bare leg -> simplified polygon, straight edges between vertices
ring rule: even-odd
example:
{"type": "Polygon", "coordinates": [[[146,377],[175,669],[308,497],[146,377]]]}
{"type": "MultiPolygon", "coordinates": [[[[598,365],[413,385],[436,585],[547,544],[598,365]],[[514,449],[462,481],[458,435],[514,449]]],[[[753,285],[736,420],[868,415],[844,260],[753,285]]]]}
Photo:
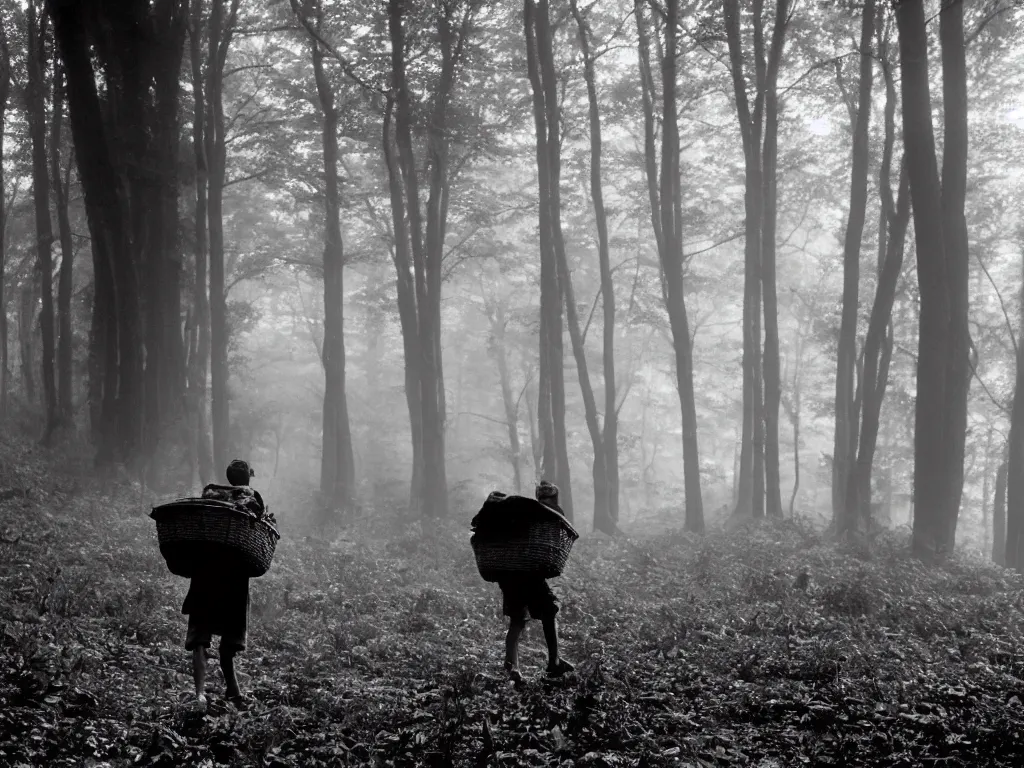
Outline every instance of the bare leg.
{"type": "Polygon", "coordinates": [[[238,699],[241,695],[235,671],[234,663],[235,651],[222,647],[220,653],[222,671],[226,682],[225,695],[227,699],[238,699]]]}
{"type": "Polygon", "coordinates": [[[205,684],[207,669],[206,649],[201,645],[193,648],[193,674],[197,699],[205,702],[205,684]]]}
{"type": "Polygon", "coordinates": [[[521,635],[525,627],[525,621],[521,618],[511,618],[508,631],[506,637],[506,651],[505,668],[513,682],[522,682],[522,675],[519,669],[518,648],[521,635]]]}
{"type": "Polygon", "coordinates": [[[556,675],[560,675],[573,670],[573,666],[560,658],[558,645],[557,624],[555,614],[543,617],[542,624],[548,651],[548,674],[556,675]]]}

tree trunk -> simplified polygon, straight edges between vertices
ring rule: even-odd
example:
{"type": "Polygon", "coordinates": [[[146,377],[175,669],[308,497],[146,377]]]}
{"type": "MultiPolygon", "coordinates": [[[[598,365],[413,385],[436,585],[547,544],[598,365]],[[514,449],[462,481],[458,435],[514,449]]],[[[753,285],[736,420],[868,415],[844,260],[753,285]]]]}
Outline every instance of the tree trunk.
{"type": "Polygon", "coordinates": [[[849,518],[850,531],[858,527],[862,530],[867,530],[870,518],[871,500],[871,479],[880,421],[880,413],[886,390],[891,352],[891,316],[897,285],[902,269],[906,235],[910,217],[911,200],[909,175],[905,167],[901,170],[898,197],[893,211],[887,177],[883,183],[883,195],[891,200],[882,206],[890,209],[886,256],[878,280],[864,345],[861,404],[861,427],[859,431],[859,448],[854,457],[855,466],[847,481],[844,509],[849,518]]]}
{"type": "Polygon", "coordinates": [[[516,493],[522,493],[524,487],[522,473],[522,455],[518,427],[518,402],[513,396],[505,336],[505,332],[507,320],[502,306],[496,302],[487,307],[491,330],[488,346],[489,350],[494,357],[497,365],[509,445],[509,457],[513,478],[513,483],[516,493]]]}
{"type": "Polygon", "coordinates": [[[9,353],[5,287],[6,273],[6,232],[8,216],[6,188],[4,170],[6,125],[5,121],[11,81],[10,53],[6,28],[0,23],[0,418],[6,415],[9,384],[9,353]]]}
{"type": "Polygon", "coordinates": [[[892,331],[891,318],[897,283],[902,269],[907,229],[911,213],[909,179],[905,163],[901,162],[898,197],[894,202],[891,184],[892,161],[896,135],[895,116],[897,95],[891,67],[888,39],[878,34],[878,56],[885,84],[884,133],[883,153],[879,175],[880,204],[879,243],[876,291],[864,344],[861,395],[861,424],[858,437],[859,446],[851,458],[855,465],[847,479],[844,508],[863,530],[867,530],[871,511],[871,480],[878,433],[880,412],[887,384],[887,375],[892,352],[892,331]]]}
{"type": "Polygon", "coordinates": [[[223,194],[226,171],[226,130],[223,106],[223,81],[226,58],[231,41],[240,0],[232,0],[225,19],[224,0],[212,0],[209,27],[209,50],[207,64],[207,123],[205,135],[208,170],[209,296],[211,339],[211,401],[214,465],[218,477],[224,472],[229,460],[230,440],[230,418],[227,310],[226,301],[223,214],[223,194]]]}
{"type": "MultiPolygon", "coordinates": [[[[180,423],[186,407],[186,384],[187,376],[182,330],[181,279],[183,270],[179,213],[179,156],[181,136],[179,110],[181,93],[180,78],[185,40],[189,25],[188,3],[183,0],[156,4],[153,9],[153,40],[148,67],[152,81],[152,101],[147,110],[151,138],[149,148],[150,165],[157,170],[151,180],[142,184],[153,201],[145,222],[147,238],[135,243],[140,263],[148,262],[150,280],[147,302],[153,327],[147,331],[146,365],[151,417],[147,450],[155,451],[168,425],[180,423]]],[[[162,474],[158,462],[151,465],[154,480],[162,474]]]]}
{"type": "Polygon", "coordinates": [[[725,22],[734,94],[745,158],[745,226],[743,332],[743,413],[739,478],[736,511],[737,515],[757,518],[764,515],[763,435],[761,379],[761,339],[760,335],[762,220],[764,212],[762,166],[762,136],[764,87],[762,0],[755,0],[753,11],[755,59],[758,89],[752,114],[747,97],[738,0],[723,0],[725,22]]]}
{"type": "Polygon", "coordinates": [[[404,186],[404,200],[411,246],[413,279],[415,288],[418,338],[420,408],[422,435],[422,514],[428,518],[440,518],[448,515],[448,499],[445,459],[445,413],[441,350],[441,277],[449,194],[449,108],[466,43],[478,5],[475,1],[466,5],[461,19],[455,19],[456,6],[444,4],[435,15],[437,40],[442,62],[432,94],[426,144],[429,189],[424,217],[419,194],[419,167],[414,154],[412,136],[413,112],[407,79],[405,9],[402,0],[390,0],[388,6],[388,25],[391,44],[391,75],[394,98],[397,163],[404,186]]]}
{"type": "MultiPolygon", "coordinates": [[[[1005,554],[1000,564],[1024,573],[1024,351],[1018,347],[1016,351],[1016,377],[1010,417],[1010,427],[1008,439],[1008,456],[1004,471],[1006,490],[1005,521],[1005,544],[998,550],[1005,554]]],[[[1024,285],[1017,299],[1019,318],[1024,322],[1024,285]]],[[[997,498],[996,521],[1000,518],[999,482],[997,478],[997,498]]],[[[999,540],[1000,532],[997,524],[994,539],[999,540]]]]}
{"type": "Polygon", "coordinates": [[[843,253],[844,275],[841,321],[839,335],[834,409],[835,419],[832,483],[833,523],[840,536],[856,530],[857,507],[846,509],[847,486],[856,458],[858,412],[854,392],[854,372],[857,356],[857,324],[859,312],[859,289],[861,246],[866,219],[869,151],[869,131],[873,78],[871,43],[875,24],[875,0],[866,0],[862,13],[859,82],[856,118],[852,127],[853,136],[850,199],[843,253]]]}
{"type": "Polygon", "coordinates": [[[1007,550],[1006,545],[1007,535],[1007,486],[1008,464],[1004,460],[998,467],[996,475],[995,497],[993,504],[993,528],[991,558],[994,563],[1005,567],[1007,550]]]}
{"type": "Polygon", "coordinates": [[[558,266],[564,255],[560,215],[560,122],[548,5],[547,0],[524,0],[524,29],[527,53],[527,69],[532,91],[537,150],[541,270],[541,320],[540,351],[541,359],[538,414],[544,447],[544,477],[560,486],[560,503],[570,521],[573,513],[565,415],[562,327],[562,303],[564,294],[558,266]]]}
{"type": "Polygon", "coordinates": [[[939,33],[941,44],[944,134],[941,174],[941,217],[949,300],[949,327],[945,360],[945,405],[941,412],[946,420],[942,445],[946,453],[942,476],[947,485],[942,497],[943,546],[949,551],[953,550],[964,480],[964,458],[967,423],[967,403],[971,376],[969,362],[970,335],[968,325],[969,279],[968,236],[965,210],[968,140],[968,107],[964,33],[963,0],[949,0],[942,4],[939,33]]]}
{"type": "MultiPolygon", "coordinates": [[[[311,46],[315,79],[322,117],[322,142],[325,179],[325,239],[323,257],[324,279],[324,334],[322,350],[322,360],[325,373],[325,388],[323,402],[323,427],[320,490],[325,500],[332,508],[345,512],[352,502],[355,479],[354,459],[347,403],[345,372],[343,254],[340,214],[341,203],[337,165],[339,153],[338,140],[339,116],[335,103],[334,90],[325,70],[322,50],[315,40],[311,46]]],[[[323,5],[318,1],[315,8],[317,30],[322,29],[323,5]]]]}
{"type": "Polygon", "coordinates": [[[70,162],[66,172],[62,170],[61,153],[64,73],[56,56],[54,62],[51,140],[50,153],[52,182],[54,190],[59,236],[61,247],[61,263],[59,273],[57,309],[59,334],[57,360],[58,416],[63,425],[71,424],[74,416],[72,367],[73,357],[72,303],[74,247],[69,212],[69,197],[71,166],[70,162]]]}
{"type": "Polygon", "coordinates": [[[36,380],[34,370],[34,349],[32,341],[36,302],[36,288],[34,281],[28,280],[23,283],[20,293],[20,301],[18,321],[19,329],[19,352],[22,382],[25,398],[30,405],[36,401],[36,380]]]}
{"type": "Polygon", "coordinates": [[[767,513],[769,517],[781,519],[783,514],[781,496],[779,432],[779,414],[781,389],[776,270],[778,115],[777,77],[783,51],[791,0],[777,0],[775,18],[765,84],[765,129],[762,162],[763,213],[761,239],[761,266],[764,307],[764,379],[765,483],[767,513]]]}
{"type": "MultiPolygon", "coordinates": [[[[176,239],[176,214],[172,217],[170,204],[176,205],[177,135],[173,116],[177,114],[177,71],[184,40],[184,3],[169,3],[153,8],[138,0],[126,10],[103,5],[85,10],[78,4],[53,4],[51,11],[67,82],[68,113],[92,240],[97,296],[107,301],[110,322],[102,329],[105,343],[92,345],[104,351],[102,428],[98,433],[97,463],[120,461],[135,467],[148,459],[159,433],[159,401],[155,412],[151,401],[152,377],[144,378],[144,360],[148,357],[151,368],[181,356],[180,334],[174,317],[176,344],[171,346],[156,342],[154,318],[165,318],[164,309],[152,306],[150,291],[141,299],[139,273],[144,271],[148,281],[141,286],[152,288],[153,259],[161,259],[176,239]],[[103,101],[97,89],[97,71],[103,72],[105,83],[103,101]],[[108,280],[108,286],[100,287],[101,275],[108,280]]],[[[161,284],[167,291],[173,279],[160,265],[161,284]]]]}
{"type": "Polygon", "coordinates": [[[641,76],[645,117],[645,165],[663,285],[663,295],[671,329],[676,368],[676,384],[681,407],[684,469],[685,529],[703,533],[704,523],[693,376],[692,342],[685,302],[683,274],[682,195],[680,184],[680,146],[676,101],[679,7],[677,0],[670,0],[666,6],[665,39],[661,62],[662,108],[662,138],[660,180],[656,168],[654,132],[654,80],[650,60],[650,39],[641,4],[635,5],[639,35],[641,76]]]}
{"type": "Polygon", "coordinates": [[[410,485],[410,509],[414,512],[421,511],[423,491],[423,453],[421,393],[420,388],[420,368],[418,318],[407,222],[404,209],[402,178],[395,152],[395,143],[391,130],[394,101],[389,99],[384,113],[382,127],[382,147],[388,174],[390,201],[395,240],[395,245],[392,255],[396,270],[396,285],[400,323],[402,328],[405,391],[410,420],[410,429],[413,452],[413,467],[410,485]]]}
{"type": "Polygon", "coordinates": [[[28,2],[28,44],[27,67],[28,71],[27,112],[31,142],[33,193],[35,216],[36,262],[41,298],[40,322],[42,342],[41,373],[46,419],[43,441],[48,442],[56,425],[58,416],[56,382],[54,373],[55,353],[55,322],[52,283],[52,246],[54,240],[50,216],[49,172],[47,162],[45,73],[47,58],[45,50],[46,16],[37,0],[28,2]]]}
{"type": "Polygon", "coordinates": [[[990,525],[989,521],[990,503],[990,481],[992,473],[992,446],[994,435],[994,429],[990,426],[987,432],[984,453],[984,459],[982,469],[983,478],[982,491],[982,553],[990,551],[990,525]]]}
{"type": "Polygon", "coordinates": [[[538,433],[538,425],[539,421],[536,417],[531,394],[532,387],[527,385],[524,395],[527,411],[527,422],[529,426],[530,436],[531,454],[533,461],[534,475],[537,479],[543,476],[543,448],[541,439],[538,433]]]}
{"type": "Polygon", "coordinates": [[[193,148],[196,170],[194,258],[193,313],[196,338],[195,354],[191,356],[188,376],[197,472],[202,486],[213,482],[215,474],[207,411],[207,383],[211,348],[210,333],[210,314],[207,283],[207,209],[208,165],[206,147],[207,108],[204,93],[202,42],[203,0],[192,0],[189,31],[191,78],[193,93],[193,148]]]}
{"type": "Polygon", "coordinates": [[[905,0],[895,8],[899,33],[905,154],[909,176],[915,229],[920,295],[920,322],[915,419],[913,552],[920,557],[929,559],[949,554],[951,550],[944,514],[947,490],[946,423],[941,417],[947,404],[946,382],[950,312],[946,256],[942,228],[934,225],[943,215],[940,183],[935,153],[928,74],[927,37],[923,0],[905,0]]]}
{"type": "Polygon", "coordinates": [[[570,7],[578,25],[580,45],[583,54],[584,76],[587,87],[591,161],[590,174],[590,188],[597,233],[603,316],[604,423],[600,436],[601,461],[595,453],[594,467],[595,481],[595,529],[611,532],[615,530],[619,519],[618,414],[617,410],[614,353],[615,325],[615,300],[611,266],[608,229],[602,182],[602,139],[594,60],[590,47],[590,31],[575,0],[571,0],[570,7]],[[600,469],[604,495],[600,502],[597,493],[597,475],[600,469]]]}

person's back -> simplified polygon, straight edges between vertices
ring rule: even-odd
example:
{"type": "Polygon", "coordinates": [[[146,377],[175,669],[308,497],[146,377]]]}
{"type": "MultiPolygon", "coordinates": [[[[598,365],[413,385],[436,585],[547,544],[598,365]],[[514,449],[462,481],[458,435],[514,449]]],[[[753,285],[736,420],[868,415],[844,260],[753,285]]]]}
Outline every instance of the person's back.
{"type": "MultiPolygon", "coordinates": [[[[532,618],[541,620],[548,651],[547,674],[557,676],[573,671],[574,666],[561,658],[559,652],[556,616],[559,610],[558,600],[545,579],[539,576],[524,575],[520,577],[499,581],[502,597],[503,614],[509,618],[509,625],[506,637],[506,651],[505,668],[511,679],[518,684],[523,680],[519,667],[518,652],[520,638],[528,620],[532,618]]],[[[536,501],[565,516],[558,503],[558,487],[544,480],[535,488],[536,501]]]]}
{"type": "MultiPolygon", "coordinates": [[[[193,673],[197,700],[202,706],[206,704],[205,690],[206,662],[213,635],[220,636],[220,660],[226,683],[225,695],[228,700],[240,707],[244,705],[234,668],[234,656],[246,648],[249,599],[249,577],[235,571],[227,570],[219,563],[209,563],[191,579],[189,590],[182,607],[182,613],[189,615],[185,649],[193,653],[193,673]]],[[[261,516],[265,511],[265,504],[258,492],[248,487],[249,479],[256,475],[247,462],[235,459],[227,468],[226,477],[230,486],[211,485],[204,489],[204,498],[219,498],[217,489],[247,490],[251,493],[236,494],[258,504],[261,516]]]]}

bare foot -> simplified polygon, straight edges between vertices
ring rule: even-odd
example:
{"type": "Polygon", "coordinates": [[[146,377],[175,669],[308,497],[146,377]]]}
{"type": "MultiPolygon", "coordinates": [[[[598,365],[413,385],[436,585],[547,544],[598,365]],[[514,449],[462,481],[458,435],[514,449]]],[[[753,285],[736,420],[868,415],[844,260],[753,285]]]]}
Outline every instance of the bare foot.
{"type": "Polygon", "coordinates": [[[567,673],[574,671],[575,667],[569,662],[562,659],[558,659],[548,665],[547,670],[547,674],[552,677],[559,677],[567,673]]]}
{"type": "Polygon", "coordinates": [[[517,665],[513,665],[511,662],[505,661],[505,670],[511,680],[517,684],[521,684],[524,679],[517,665]]]}

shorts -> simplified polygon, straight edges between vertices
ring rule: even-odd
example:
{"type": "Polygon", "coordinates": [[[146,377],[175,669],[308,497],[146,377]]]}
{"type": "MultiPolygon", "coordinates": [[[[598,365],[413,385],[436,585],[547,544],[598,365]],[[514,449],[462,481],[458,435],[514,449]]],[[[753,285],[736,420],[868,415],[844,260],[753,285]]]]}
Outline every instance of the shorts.
{"type": "Polygon", "coordinates": [[[558,612],[559,608],[557,598],[545,580],[541,578],[526,578],[499,582],[503,597],[503,614],[513,620],[524,622],[531,618],[542,620],[546,618],[553,618],[558,612]]]}
{"type": "Polygon", "coordinates": [[[182,609],[189,617],[184,649],[191,651],[198,647],[209,648],[214,634],[220,636],[220,650],[238,652],[246,649],[249,597],[248,578],[205,576],[198,576],[193,579],[182,609]]]}

